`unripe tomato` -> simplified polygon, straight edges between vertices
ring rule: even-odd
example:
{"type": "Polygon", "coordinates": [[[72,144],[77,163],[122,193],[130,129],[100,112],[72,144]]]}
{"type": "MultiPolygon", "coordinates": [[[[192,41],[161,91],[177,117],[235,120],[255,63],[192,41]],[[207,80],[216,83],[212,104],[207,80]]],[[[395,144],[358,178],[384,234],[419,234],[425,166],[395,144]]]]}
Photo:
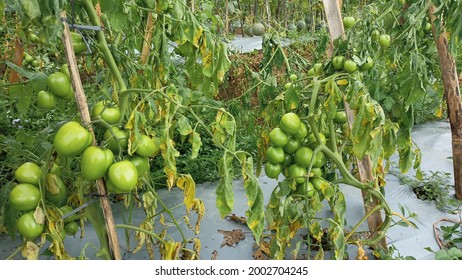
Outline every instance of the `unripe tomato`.
{"type": "Polygon", "coordinates": [[[68,197],[67,189],[62,179],[57,175],[52,173],[48,173],[45,188],[45,196],[46,200],[54,204],[59,207],[63,206],[67,201],[67,195],[68,197]]]}
{"type": "Polygon", "coordinates": [[[16,180],[20,183],[26,183],[31,184],[37,186],[39,185],[39,182],[42,176],[42,171],[40,167],[36,164],[32,162],[25,162],[15,170],[15,176],[16,180]]]}
{"type": "Polygon", "coordinates": [[[26,183],[22,183],[15,186],[11,191],[9,195],[9,200],[10,204],[14,209],[19,210],[25,211],[35,209],[38,205],[41,197],[40,191],[36,186],[26,183]]]}
{"type": "Polygon", "coordinates": [[[360,70],[363,71],[367,71],[371,69],[374,65],[374,63],[371,57],[367,57],[365,62],[360,66],[360,70]]]}
{"type": "Polygon", "coordinates": [[[64,226],[65,233],[70,236],[75,236],[77,234],[79,227],[79,225],[74,221],[67,223],[64,226]]]}
{"type": "Polygon", "coordinates": [[[295,181],[296,182],[300,184],[305,182],[306,180],[306,169],[303,167],[297,164],[293,164],[289,166],[289,177],[293,178],[295,181]]]}
{"type": "Polygon", "coordinates": [[[269,136],[270,143],[274,146],[278,147],[282,147],[286,145],[288,143],[289,139],[289,138],[287,135],[281,128],[277,127],[273,129],[270,131],[269,136]]]}
{"type": "Polygon", "coordinates": [[[292,138],[290,138],[287,143],[283,148],[284,152],[288,154],[293,154],[299,149],[301,145],[299,140],[292,138]]]}
{"type": "Polygon", "coordinates": [[[35,59],[31,62],[31,64],[33,67],[37,67],[40,66],[40,61],[35,59]]]}
{"type": "Polygon", "coordinates": [[[76,218],[76,214],[74,213],[69,216],[67,216],[68,214],[74,211],[74,210],[71,206],[67,205],[63,206],[58,209],[62,212],[62,217],[66,216],[63,220],[64,223],[69,223],[75,220],[76,218]]]}
{"type": "Polygon", "coordinates": [[[35,43],[39,43],[40,42],[40,38],[35,34],[33,33],[29,33],[28,38],[31,42],[35,43]]]}
{"type": "Polygon", "coordinates": [[[37,95],[37,105],[39,108],[46,109],[51,109],[55,107],[56,103],[56,96],[48,91],[42,90],[43,91],[39,91],[37,95]]]}
{"type": "Polygon", "coordinates": [[[337,111],[335,115],[333,121],[335,122],[333,123],[339,124],[343,124],[347,122],[347,116],[345,111],[337,111]]]}
{"type": "Polygon", "coordinates": [[[345,57],[343,56],[335,56],[332,60],[332,62],[334,69],[338,69],[336,70],[342,69],[345,61],[345,57]]]}
{"type": "Polygon", "coordinates": [[[316,190],[311,182],[306,181],[301,184],[298,184],[296,191],[297,194],[304,196],[306,195],[308,198],[312,198],[314,195],[316,191],[316,190]]]}
{"type": "Polygon", "coordinates": [[[306,147],[300,147],[296,152],[294,156],[295,162],[300,166],[307,168],[310,164],[312,158],[313,152],[310,148],[306,147]]]}
{"type": "Polygon", "coordinates": [[[271,146],[267,149],[266,154],[266,158],[268,162],[275,164],[279,164],[283,162],[285,157],[284,150],[280,147],[271,146]]]}
{"type": "Polygon", "coordinates": [[[351,28],[355,23],[355,18],[351,16],[348,16],[343,18],[343,24],[346,29],[351,28]]]}
{"type": "Polygon", "coordinates": [[[27,63],[31,63],[34,59],[34,57],[29,54],[26,54],[24,58],[24,59],[27,63]]]}
{"type": "Polygon", "coordinates": [[[313,177],[312,179],[311,177],[310,183],[311,181],[313,185],[316,190],[321,191],[326,188],[330,187],[330,182],[324,179],[325,178],[317,177],[313,177]]]}
{"type": "Polygon", "coordinates": [[[106,130],[103,136],[104,141],[106,142],[108,147],[114,154],[118,154],[121,151],[123,151],[127,149],[128,145],[128,134],[127,132],[116,127],[111,127],[113,128],[106,130]],[[112,129],[113,134],[111,133],[111,129],[112,129]]]}
{"type": "Polygon", "coordinates": [[[20,216],[16,222],[17,229],[20,234],[25,238],[30,239],[34,239],[41,235],[45,229],[45,225],[37,223],[37,222],[34,217],[34,211],[30,211],[20,216]]]}
{"type": "Polygon", "coordinates": [[[388,48],[391,42],[391,38],[390,37],[388,34],[382,34],[381,36],[380,34],[379,41],[379,45],[383,48],[388,48]]]}
{"type": "Polygon", "coordinates": [[[299,77],[295,74],[291,74],[290,77],[289,77],[292,82],[297,80],[298,78],[299,77]]]}
{"type": "Polygon", "coordinates": [[[291,165],[292,164],[293,164],[294,159],[292,154],[285,154],[284,158],[284,162],[283,160],[282,165],[283,167],[287,167],[291,165]]]}
{"type": "Polygon", "coordinates": [[[318,152],[315,157],[315,161],[313,165],[314,168],[321,168],[327,161],[325,156],[322,152],[318,152]]]}
{"type": "Polygon", "coordinates": [[[92,146],[86,148],[82,155],[81,160],[81,172],[83,177],[88,180],[95,180],[103,178],[106,175],[107,171],[113,162],[114,158],[113,152],[109,149],[104,150],[98,147],[92,146]]]}
{"type": "Polygon", "coordinates": [[[105,122],[111,125],[113,125],[119,123],[121,117],[121,113],[119,108],[117,106],[113,106],[113,107],[109,106],[109,102],[103,101],[101,101],[97,103],[93,106],[92,113],[93,118],[101,117],[105,122]]]}
{"type": "Polygon", "coordinates": [[[157,155],[159,153],[160,149],[160,140],[157,136],[152,138],[146,135],[142,135],[141,138],[141,142],[135,152],[138,155],[145,157],[153,157],[157,155]]]}
{"type": "Polygon", "coordinates": [[[60,72],[64,74],[65,74],[69,81],[71,81],[69,68],[67,63],[66,63],[62,65],[60,69],[60,72]]]}
{"type": "Polygon", "coordinates": [[[76,32],[72,31],[70,33],[71,41],[73,46],[74,52],[76,55],[80,54],[87,50],[87,47],[83,39],[82,35],[76,32]]]}
{"type": "Polygon", "coordinates": [[[312,133],[308,136],[307,140],[307,144],[309,148],[314,149],[319,145],[322,144],[324,144],[324,146],[327,142],[326,136],[322,133],[318,133],[319,139],[320,139],[320,143],[317,143],[317,141],[314,134],[312,133]]]}
{"type": "Polygon", "coordinates": [[[108,179],[115,188],[123,192],[129,192],[133,190],[136,186],[138,181],[138,172],[136,166],[128,160],[117,162],[111,165],[109,168],[107,176],[108,176],[108,179]]]}
{"type": "Polygon", "coordinates": [[[352,60],[346,60],[344,64],[344,69],[346,72],[350,74],[356,71],[357,69],[357,64],[352,60]]]}
{"type": "Polygon", "coordinates": [[[282,165],[280,164],[273,164],[269,162],[265,164],[265,172],[266,176],[272,179],[276,179],[282,171],[282,165]]]}
{"type": "Polygon", "coordinates": [[[298,131],[294,136],[296,140],[303,141],[305,139],[308,134],[308,129],[306,125],[302,122],[298,131]]]}
{"type": "Polygon", "coordinates": [[[290,112],[282,116],[279,126],[283,131],[289,134],[294,135],[298,133],[301,125],[301,121],[297,114],[290,112]]]}
{"type": "Polygon", "coordinates": [[[71,85],[69,80],[65,74],[61,72],[56,72],[47,77],[47,83],[46,81],[49,90],[54,94],[59,97],[66,97],[69,93],[71,89],[71,85]]]}
{"type": "Polygon", "coordinates": [[[371,39],[374,41],[378,41],[378,40],[380,36],[380,31],[376,29],[372,31],[371,35],[371,39]]]}
{"type": "Polygon", "coordinates": [[[291,88],[292,87],[292,83],[290,82],[289,82],[284,85],[284,89],[287,90],[291,88]]]}
{"type": "Polygon", "coordinates": [[[61,155],[67,157],[71,157],[79,155],[89,146],[90,146],[93,140],[93,137],[91,133],[79,123],[75,121],[69,121],[60,127],[57,132],[54,139],[53,145],[57,152],[61,155]]]}
{"type": "Polygon", "coordinates": [[[145,173],[149,171],[150,167],[149,161],[147,157],[138,156],[134,156],[129,159],[136,167],[138,172],[138,176],[140,177],[144,176],[145,173]]]}

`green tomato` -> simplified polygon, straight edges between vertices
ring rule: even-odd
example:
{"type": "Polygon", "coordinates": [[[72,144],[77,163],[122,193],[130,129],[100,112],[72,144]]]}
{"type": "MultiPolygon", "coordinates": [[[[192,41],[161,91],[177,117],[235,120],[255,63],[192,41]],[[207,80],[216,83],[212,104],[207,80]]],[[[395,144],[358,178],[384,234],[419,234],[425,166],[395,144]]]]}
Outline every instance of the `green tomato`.
{"type": "Polygon", "coordinates": [[[93,118],[101,117],[105,122],[111,125],[118,124],[120,120],[121,116],[121,114],[120,109],[116,106],[111,106],[113,107],[108,106],[110,102],[104,101],[100,101],[93,107],[92,114],[93,118]]]}
{"type": "Polygon", "coordinates": [[[346,29],[351,28],[355,23],[355,18],[351,16],[348,16],[343,18],[343,24],[346,29]]]}
{"type": "Polygon", "coordinates": [[[346,60],[344,64],[344,69],[346,72],[350,74],[356,71],[357,69],[357,64],[352,60],[346,60]]]}
{"type": "Polygon", "coordinates": [[[38,186],[43,173],[40,167],[36,164],[32,162],[25,162],[15,170],[15,176],[16,180],[20,183],[26,183],[38,186]]]}
{"type": "Polygon", "coordinates": [[[303,167],[297,164],[291,164],[288,169],[288,173],[289,177],[294,179],[295,181],[296,182],[300,184],[305,182],[306,180],[306,169],[303,167]]]}
{"type": "Polygon", "coordinates": [[[379,45],[383,48],[388,48],[390,46],[391,40],[390,36],[387,34],[383,34],[379,36],[379,45]]]}
{"type": "Polygon", "coordinates": [[[311,173],[310,176],[313,177],[313,176],[322,177],[323,173],[321,168],[317,168],[315,167],[311,169],[311,173]]]}
{"type": "Polygon", "coordinates": [[[141,138],[141,142],[135,152],[137,155],[145,157],[154,157],[159,153],[160,149],[160,140],[157,136],[152,138],[146,135],[142,135],[141,138]]]}
{"type": "Polygon", "coordinates": [[[56,72],[48,76],[46,83],[48,87],[49,90],[54,94],[59,97],[66,97],[69,93],[71,90],[71,84],[69,80],[65,74],[61,72],[56,72]]]}
{"type": "Polygon", "coordinates": [[[71,31],[70,34],[71,40],[75,54],[78,55],[82,53],[87,50],[87,48],[86,44],[83,39],[82,35],[76,32],[71,31]]]}
{"type": "Polygon", "coordinates": [[[266,151],[266,158],[268,162],[275,164],[279,164],[283,162],[285,157],[284,150],[280,147],[270,146],[266,151]]]}
{"type": "Polygon", "coordinates": [[[34,211],[30,211],[20,216],[16,222],[16,226],[19,233],[25,238],[30,239],[34,239],[41,235],[43,232],[45,228],[45,224],[40,224],[35,220],[34,215],[34,211]]]}
{"type": "Polygon", "coordinates": [[[104,150],[98,147],[92,146],[86,148],[82,155],[81,160],[81,172],[83,177],[87,180],[95,180],[103,178],[106,174],[109,168],[113,162],[114,158],[113,152],[109,149],[104,150]]]}
{"type": "Polygon", "coordinates": [[[79,229],[79,225],[74,221],[67,223],[64,226],[65,233],[70,236],[75,236],[77,233],[79,229]]]}
{"type": "Polygon", "coordinates": [[[40,66],[40,62],[39,61],[34,59],[31,63],[32,66],[35,67],[36,67],[40,66]]]}
{"type": "Polygon", "coordinates": [[[28,38],[31,42],[35,43],[39,43],[40,42],[40,38],[35,34],[31,33],[29,33],[28,38]]]}
{"type": "Polygon", "coordinates": [[[287,90],[291,88],[292,87],[292,83],[290,82],[288,82],[284,85],[284,89],[287,90]]]}
{"type": "Polygon", "coordinates": [[[330,187],[330,182],[321,177],[312,177],[310,181],[313,185],[316,190],[321,191],[326,188],[330,187]]]}
{"type": "Polygon", "coordinates": [[[63,220],[64,224],[69,223],[73,221],[75,221],[76,217],[76,213],[71,214],[70,216],[67,216],[70,213],[74,211],[74,209],[70,206],[66,205],[59,208],[62,214],[61,218],[62,217],[66,216],[63,220]]]}
{"type": "Polygon", "coordinates": [[[284,152],[288,154],[294,154],[300,147],[301,146],[300,141],[294,138],[290,138],[287,143],[283,148],[284,152]]]}
{"type": "Polygon", "coordinates": [[[306,137],[308,134],[308,129],[306,125],[302,122],[299,129],[295,135],[294,134],[295,139],[300,140],[298,141],[303,141],[306,137]]]}
{"type": "Polygon", "coordinates": [[[292,82],[296,81],[298,78],[299,77],[295,74],[291,74],[289,78],[292,82]]]}
{"type": "Polygon", "coordinates": [[[295,161],[298,165],[306,168],[310,165],[313,154],[313,150],[308,147],[301,147],[295,152],[294,157],[295,161]]]}
{"type": "Polygon", "coordinates": [[[128,159],[136,166],[138,172],[138,176],[140,177],[144,176],[144,174],[150,170],[150,166],[149,161],[147,157],[144,157],[136,155],[128,159]]]}
{"type": "Polygon", "coordinates": [[[321,168],[327,161],[325,156],[322,152],[318,152],[315,157],[315,161],[313,165],[314,168],[321,168]]]}
{"type": "Polygon", "coordinates": [[[59,207],[61,207],[65,205],[67,201],[68,194],[67,189],[62,179],[57,175],[52,173],[48,173],[45,188],[45,199],[59,207]]]}
{"type": "Polygon", "coordinates": [[[292,135],[296,135],[299,131],[301,125],[301,121],[297,114],[290,112],[282,116],[281,120],[279,124],[279,127],[285,132],[292,135]]]}
{"type": "Polygon", "coordinates": [[[337,111],[335,115],[333,121],[335,122],[333,123],[339,124],[343,124],[347,122],[347,115],[345,111],[337,111]]]}
{"type": "Polygon", "coordinates": [[[280,164],[273,164],[269,162],[265,164],[265,172],[266,176],[272,179],[277,179],[279,175],[282,171],[282,165],[280,164]]]}
{"type": "Polygon", "coordinates": [[[93,137],[91,133],[79,123],[75,121],[69,121],[61,126],[58,130],[55,136],[54,140],[53,145],[56,151],[61,155],[67,157],[71,157],[79,155],[88,147],[90,146],[93,140],[93,137]]]}
{"type": "Polygon", "coordinates": [[[136,166],[131,162],[127,160],[117,162],[111,165],[109,168],[107,176],[108,176],[108,179],[115,188],[123,192],[129,192],[133,190],[136,186],[138,181],[138,172],[136,166]]]}
{"type": "Polygon", "coordinates": [[[343,68],[345,60],[345,57],[343,56],[336,56],[332,59],[332,63],[334,68],[335,69],[339,70],[343,68]]]}
{"type": "Polygon", "coordinates": [[[308,198],[312,198],[316,192],[316,190],[311,182],[309,182],[305,180],[306,181],[298,185],[296,191],[297,194],[304,196],[306,195],[308,198]]]}
{"type": "Polygon", "coordinates": [[[127,149],[128,145],[128,134],[126,131],[122,130],[117,127],[113,127],[111,129],[110,129],[108,128],[103,135],[103,139],[107,144],[108,148],[115,154],[117,154],[121,151],[125,151],[127,149]],[[113,134],[112,135],[111,130],[112,129],[113,134]]]}
{"type": "Polygon", "coordinates": [[[269,136],[270,143],[274,146],[278,147],[282,147],[286,145],[288,143],[289,139],[289,138],[287,135],[281,128],[277,127],[273,129],[270,131],[269,136]]]}
{"type": "Polygon", "coordinates": [[[66,63],[62,65],[60,69],[60,72],[64,74],[65,74],[69,81],[71,81],[69,68],[67,63],[66,63]]]}
{"type": "Polygon", "coordinates": [[[309,148],[314,149],[318,146],[318,145],[323,144],[325,145],[327,142],[326,136],[322,133],[318,133],[320,141],[320,143],[318,144],[314,134],[312,133],[308,136],[307,140],[307,144],[309,148]]]}
{"type": "Polygon", "coordinates": [[[38,205],[41,199],[40,190],[35,186],[31,184],[26,183],[22,183],[15,186],[11,191],[9,195],[9,200],[11,207],[17,210],[24,211],[35,209],[38,205]]]}
{"type": "Polygon", "coordinates": [[[284,158],[284,162],[283,160],[282,165],[283,167],[287,167],[291,165],[292,164],[293,164],[294,159],[292,154],[285,154],[284,158]]]}
{"type": "Polygon", "coordinates": [[[37,95],[37,105],[39,108],[46,109],[51,109],[55,107],[56,103],[56,96],[48,91],[42,90],[43,91],[39,91],[37,95]]]}
{"type": "Polygon", "coordinates": [[[367,57],[365,62],[360,66],[360,70],[363,71],[367,71],[371,69],[374,65],[374,63],[371,57],[367,57]]]}
{"type": "Polygon", "coordinates": [[[27,63],[31,63],[34,59],[34,57],[29,54],[26,54],[24,58],[24,59],[27,63]]]}
{"type": "Polygon", "coordinates": [[[372,31],[371,36],[372,40],[374,41],[378,41],[380,36],[380,31],[376,29],[372,31]]]}

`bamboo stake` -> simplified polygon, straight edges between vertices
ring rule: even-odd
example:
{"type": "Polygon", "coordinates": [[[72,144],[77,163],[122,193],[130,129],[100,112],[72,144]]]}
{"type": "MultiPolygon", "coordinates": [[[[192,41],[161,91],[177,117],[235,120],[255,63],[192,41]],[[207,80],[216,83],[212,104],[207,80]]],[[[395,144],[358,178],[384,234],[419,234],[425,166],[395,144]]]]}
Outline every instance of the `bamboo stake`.
{"type": "Polygon", "coordinates": [[[457,199],[462,200],[462,103],[460,93],[460,88],[456,66],[454,58],[448,50],[448,42],[447,33],[444,27],[443,23],[441,23],[441,33],[437,35],[435,21],[436,18],[434,14],[436,10],[436,6],[430,5],[429,10],[433,33],[436,43],[442,76],[444,89],[444,96],[446,101],[451,129],[452,141],[453,164],[455,187],[455,195],[457,199]]]}
{"type": "Polygon", "coordinates": [[[146,64],[148,56],[150,52],[151,47],[151,43],[153,31],[154,22],[152,12],[149,12],[145,29],[143,44],[141,55],[141,62],[142,64],[146,64]]]}
{"type": "MultiPolygon", "coordinates": [[[[338,38],[345,38],[343,23],[340,10],[339,3],[336,1],[323,0],[325,10],[331,38],[331,42],[328,51],[328,57],[333,56],[333,41],[338,38]]],[[[359,180],[364,183],[374,181],[374,177],[371,159],[367,154],[363,159],[356,159],[359,175],[359,180]]],[[[376,235],[378,230],[383,222],[380,210],[367,217],[369,231],[372,236],[376,235]]],[[[366,213],[368,213],[380,203],[376,199],[372,198],[367,192],[362,191],[363,200],[366,213]]],[[[344,101],[345,110],[347,114],[349,127],[351,130],[354,120],[354,115],[350,108],[348,103],[344,101]]],[[[383,250],[387,250],[386,238],[382,238],[379,243],[383,250]]]]}
{"type": "MultiPolygon", "coordinates": [[[[66,21],[63,21],[64,28],[63,41],[72,83],[79,112],[80,112],[82,122],[84,125],[89,127],[89,131],[93,134],[93,141],[92,145],[96,146],[96,141],[94,136],[94,132],[91,126],[91,119],[86,98],[78,70],[75,56],[70,36],[69,26],[66,21]]],[[[121,260],[120,248],[115,226],[112,210],[108,199],[104,180],[101,179],[96,181],[98,194],[100,195],[100,200],[106,224],[106,228],[108,235],[109,244],[111,251],[112,257],[117,260],[121,260]]],[[[66,19],[66,13],[64,10],[61,15],[62,19],[66,19]]]]}

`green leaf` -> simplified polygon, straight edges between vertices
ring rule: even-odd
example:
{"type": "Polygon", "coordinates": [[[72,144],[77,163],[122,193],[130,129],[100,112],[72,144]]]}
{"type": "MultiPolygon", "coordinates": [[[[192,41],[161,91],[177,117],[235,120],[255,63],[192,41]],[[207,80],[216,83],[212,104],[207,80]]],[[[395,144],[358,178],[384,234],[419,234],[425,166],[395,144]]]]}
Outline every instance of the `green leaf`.
{"type": "Polygon", "coordinates": [[[31,86],[29,85],[17,85],[10,87],[10,95],[17,98],[17,105],[18,109],[22,114],[26,114],[32,102],[33,91],[31,86]]]}
{"type": "Polygon", "coordinates": [[[254,235],[257,244],[260,242],[260,238],[264,228],[264,220],[265,216],[264,209],[264,200],[263,193],[259,184],[258,180],[254,174],[253,161],[252,157],[246,157],[246,153],[240,153],[239,156],[241,162],[242,170],[242,174],[244,181],[244,187],[246,191],[246,195],[248,200],[248,209],[246,212],[247,220],[247,224],[250,229],[254,235]]]}
{"type": "Polygon", "coordinates": [[[21,7],[21,8],[24,13],[31,21],[36,19],[41,17],[41,12],[39,4],[37,1],[38,0],[19,0],[21,7]]]}
{"type": "Polygon", "coordinates": [[[298,93],[292,85],[287,91],[286,89],[284,96],[285,106],[286,110],[290,111],[296,109],[299,104],[299,98],[300,100],[298,93]]]}
{"type": "Polygon", "coordinates": [[[191,158],[192,159],[196,159],[198,156],[199,151],[202,145],[201,137],[200,134],[195,131],[194,131],[190,134],[189,141],[192,145],[191,158]]]}
{"type": "Polygon", "coordinates": [[[232,182],[234,178],[234,170],[232,165],[233,161],[233,157],[231,153],[225,152],[225,153],[218,163],[218,172],[220,176],[220,180],[216,192],[216,205],[222,218],[231,213],[234,205],[234,193],[233,186],[232,182]]]}
{"type": "Polygon", "coordinates": [[[118,32],[124,31],[125,28],[127,28],[128,22],[128,16],[126,12],[124,10],[124,1],[101,0],[100,1],[101,9],[103,13],[105,13],[108,17],[112,25],[113,31],[118,32]]]}
{"type": "Polygon", "coordinates": [[[186,136],[193,132],[193,130],[189,122],[189,120],[183,115],[181,113],[178,119],[178,129],[181,135],[186,136]]]}
{"type": "Polygon", "coordinates": [[[46,81],[48,77],[47,75],[41,72],[38,72],[35,76],[30,79],[30,85],[31,85],[33,90],[37,92],[46,89],[46,81]]]}

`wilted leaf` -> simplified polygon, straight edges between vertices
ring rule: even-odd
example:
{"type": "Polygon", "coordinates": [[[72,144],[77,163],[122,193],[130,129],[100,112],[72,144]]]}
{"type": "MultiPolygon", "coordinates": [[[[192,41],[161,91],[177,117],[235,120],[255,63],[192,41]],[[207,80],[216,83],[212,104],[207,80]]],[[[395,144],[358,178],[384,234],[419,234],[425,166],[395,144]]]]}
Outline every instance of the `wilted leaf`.
{"type": "Polygon", "coordinates": [[[221,247],[225,246],[226,245],[231,247],[235,247],[235,245],[237,245],[239,241],[244,239],[245,237],[245,235],[243,234],[241,229],[233,229],[232,231],[218,230],[218,232],[224,235],[223,241],[221,245],[221,247]]]}

